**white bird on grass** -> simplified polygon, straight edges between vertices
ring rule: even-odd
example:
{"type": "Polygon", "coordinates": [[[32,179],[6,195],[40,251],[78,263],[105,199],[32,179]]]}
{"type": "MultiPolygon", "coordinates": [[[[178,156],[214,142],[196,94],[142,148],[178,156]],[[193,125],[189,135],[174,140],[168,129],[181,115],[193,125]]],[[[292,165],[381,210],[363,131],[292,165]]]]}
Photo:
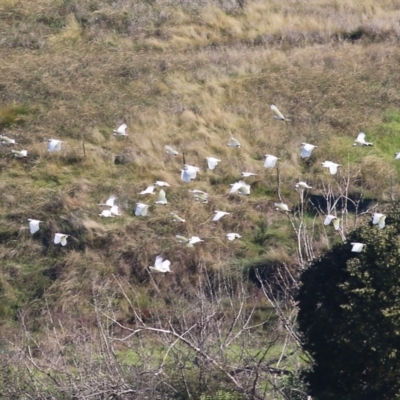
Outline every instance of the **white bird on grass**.
{"type": "Polygon", "coordinates": [[[113,205],[110,209],[111,214],[114,216],[119,216],[123,215],[119,212],[119,207],[117,205],[113,205]]]}
{"type": "Polygon", "coordinates": [[[180,235],[176,235],[176,239],[177,238],[179,243],[186,243],[186,247],[194,247],[193,245],[200,242],[201,242],[205,241],[196,236],[193,236],[190,238],[189,239],[185,237],[180,235]]]}
{"type": "Polygon", "coordinates": [[[205,192],[200,190],[194,189],[196,190],[189,190],[189,192],[193,193],[193,195],[196,201],[199,201],[206,204],[207,202],[208,204],[208,193],[205,192]]]}
{"type": "Polygon", "coordinates": [[[154,268],[153,266],[149,266],[149,269],[152,271],[160,273],[166,273],[171,272],[170,268],[171,262],[168,260],[164,260],[163,262],[163,257],[161,256],[157,256],[155,261],[154,268]]]}
{"type": "Polygon", "coordinates": [[[334,175],[335,174],[337,173],[338,167],[342,166],[341,165],[330,161],[324,161],[321,165],[323,166],[321,167],[329,168],[330,174],[334,175]]]}
{"type": "Polygon", "coordinates": [[[32,219],[28,219],[29,223],[30,233],[33,234],[39,230],[39,223],[43,221],[32,219]]]}
{"type": "Polygon", "coordinates": [[[306,158],[310,157],[314,148],[317,148],[317,146],[307,143],[302,143],[301,146],[301,156],[302,158],[306,158]]]}
{"type": "Polygon", "coordinates": [[[111,210],[103,210],[99,215],[100,217],[111,218],[109,217],[114,217],[114,216],[111,212],[111,210]]]}
{"type": "Polygon", "coordinates": [[[400,159],[400,152],[396,152],[398,153],[395,153],[395,160],[400,159]]]}
{"type": "Polygon", "coordinates": [[[188,165],[185,164],[183,170],[181,170],[181,178],[184,182],[188,183],[192,180],[196,179],[197,175],[197,172],[200,171],[200,168],[194,166],[188,165]]]}
{"type": "Polygon", "coordinates": [[[156,186],[148,186],[146,189],[138,193],[142,195],[145,194],[156,194],[154,193],[155,187],[156,186]]]}
{"type": "Polygon", "coordinates": [[[21,151],[15,150],[11,150],[11,151],[17,159],[18,158],[22,158],[27,157],[27,152],[28,154],[27,150],[19,150],[21,151]]]}
{"type": "Polygon", "coordinates": [[[279,158],[275,156],[267,154],[265,156],[266,158],[264,163],[264,167],[267,168],[271,168],[275,167],[275,165],[277,161],[279,158]]]}
{"type": "Polygon", "coordinates": [[[254,176],[257,176],[257,174],[249,172],[242,172],[241,175],[243,178],[254,176]]]}
{"type": "Polygon", "coordinates": [[[124,137],[129,135],[126,132],[127,126],[124,122],[124,124],[122,124],[116,129],[118,130],[113,130],[113,135],[116,137],[124,137]]]}
{"type": "Polygon", "coordinates": [[[381,213],[374,213],[373,216],[372,224],[377,225],[378,225],[380,229],[383,229],[385,227],[385,223],[386,215],[381,213]]]}
{"type": "Polygon", "coordinates": [[[114,206],[116,198],[116,196],[112,195],[110,195],[110,196],[105,203],[101,203],[98,205],[103,206],[110,206],[110,207],[114,206]]]}
{"type": "Polygon", "coordinates": [[[4,145],[9,146],[13,144],[17,144],[16,143],[15,139],[12,139],[6,136],[0,135],[1,143],[4,145]]]}
{"type": "Polygon", "coordinates": [[[170,185],[169,183],[162,181],[156,181],[155,184],[156,186],[163,187],[169,187],[170,185]]]}
{"type": "Polygon", "coordinates": [[[226,234],[226,236],[230,242],[231,241],[232,241],[236,239],[237,238],[242,238],[240,237],[242,236],[237,233],[230,233],[226,234]]]}
{"type": "Polygon", "coordinates": [[[274,203],[275,209],[278,211],[290,212],[290,210],[287,204],[282,202],[278,203],[274,203]]]}
{"type": "Polygon", "coordinates": [[[250,194],[251,186],[243,181],[240,181],[233,184],[231,184],[231,188],[230,193],[234,193],[238,191],[239,191],[239,193],[244,195],[248,195],[250,194]]]}
{"type": "Polygon", "coordinates": [[[62,141],[61,140],[53,139],[49,139],[48,142],[48,150],[49,152],[56,151],[61,151],[62,143],[62,141]]]}
{"type": "Polygon", "coordinates": [[[215,168],[221,160],[213,157],[206,157],[207,163],[208,163],[208,167],[210,170],[214,170],[215,168]]]}
{"type": "Polygon", "coordinates": [[[312,189],[312,187],[307,184],[307,183],[303,181],[299,181],[295,186],[295,188],[298,188],[303,190],[308,189],[312,189]]]}
{"type": "Polygon", "coordinates": [[[185,221],[186,220],[180,217],[175,213],[172,212],[170,213],[174,220],[174,221],[184,223],[185,221]]]}
{"type": "Polygon", "coordinates": [[[275,114],[274,119],[284,121],[290,122],[291,121],[283,116],[283,115],[275,105],[271,105],[271,109],[275,114]]]}
{"type": "Polygon", "coordinates": [[[164,190],[162,188],[159,192],[157,200],[155,203],[158,204],[166,205],[168,202],[166,198],[166,194],[164,190]]]}
{"type": "Polygon", "coordinates": [[[324,221],[324,225],[330,225],[331,221],[332,222],[335,229],[335,230],[339,230],[340,224],[340,219],[338,217],[331,215],[327,215],[324,221]]]}
{"type": "Polygon", "coordinates": [[[232,147],[240,148],[241,146],[240,142],[236,139],[232,137],[229,142],[227,146],[232,147]]]}
{"type": "Polygon", "coordinates": [[[62,233],[55,233],[54,239],[54,243],[56,244],[60,244],[59,243],[63,246],[66,246],[67,242],[67,237],[70,236],[62,233]]]}
{"type": "Polygon", "coordinates": [[[165,151],[165,153],[169,155],[176,156],[179,154],[178,151],[177,151],[170,146],[169,145],[165,145],[164,147],[165,151]]]}
{"type": "Polygon", "coordinates": [[[362,243],[354,242],[355,243],[351,243],[352,247],[351,251],[354,252],[361,252],[363,248],[366,245],[362,243]]]}
{"type": "Polygon", "coordinates": [[[360,132],[354,142],[353,146],[373,146],[373,143],[365,141],[365,133],[361,132],[360,132]]]}
{"type": "Polygon", "coordinates": [[[135,215],[138,216],[147,216],[149,205],[147,205],[143,203],[136,203],[135,215]]]}
{"type": "Polygon", "coordinates": [[[212,221],[217,221],[226,215],[229,215],[230,213],[222,211],[214,211],[215,215],[212,221]]]}

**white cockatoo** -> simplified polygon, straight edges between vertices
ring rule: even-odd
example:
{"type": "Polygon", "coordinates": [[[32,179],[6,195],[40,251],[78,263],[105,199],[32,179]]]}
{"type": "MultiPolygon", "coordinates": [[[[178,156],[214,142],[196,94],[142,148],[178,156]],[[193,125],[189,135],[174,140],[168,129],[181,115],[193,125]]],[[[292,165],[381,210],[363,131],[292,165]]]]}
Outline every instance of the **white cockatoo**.
{"type": "Polygon", "coordinates": [[[166,198],[166,194],[164,190],[162,188],[159,192],[157,200],[155,203],[164,205],[168,204],[168,202],[166,198]]]}
{"type": "Polygon", "coordinates": [[[163,260],[163,257],[161,256],[157,256],[155,262],[154,266],[149,266],[149,269],[152,271],[160,273],[166,273],[171,272],[170,268],[171,262],[168,260],[163,260]]]}
{"type": "Polygon", "coordinates": [[[189,190],[189,192],[191,192],[196,201],[198,201],[206,204],[207,202],[208,204],[208,193],[205,192],[200,190],[194,189],[196,190],[189,190]]]}
{"type": "Polygon", "coordinates": [[[33,234],[39,230],[39,224],[43,221],[32,219],[28,219],[29,223],[29,225],[30,233],[33,234]]]}
{"type": "Polygon", "coordinates": [[[170,184],[164,181],[156,181],[154,185],[156,186],[163,187],[170,187],[170,184]]]}
{"type": "Polygon", "coordinates": [[[28,154],[27,150],[11,150],[11,151],[17,159],[18,158],[22,158],[27,157],[27,152],[28,154]]]}
{"type": "Polygon", "coordinates": [[[69,235],[61,233],[55,233],[54,240],[55,245],[60,243],[62,246],[66,246],[67,242],[67,238],[69,235]]]}
{"type": "Polygon", "coordinates": [[[164,147],[165,153],[169,155],[176,156],[179,154],[178,151],[177,151],[170,146],[169,145],[165,145],[164,147]]]}
{"type": "Polygon", "coordinates": [[[62,147],[62,143],[64,143],[60,140],[54,139],[49,139],[48,142],[48,150],[49,152],[56,151],[60,152],[62,147]]]}
{"type": "Polygon", "coordinates": [[[278,211],[290,212],[290,210],[287,204],[282,202],[278,203],[274,203],[275,209],[278,211]]]}
{"type": "Polygon", "coordinates": [[[400,152],[396,152],[398,153],[395,153],[395,160],[400,159],[400,152]]]}
{"type": "Polygon", "coordinates": [[[8,146],[15,144],[16,144],[16,143],[15,139],[12,139],[6,136],[0,135],[0,139],[2,144],[8,146]]]}
{"type": "Polygon", "coordinates": [[[301,156],[302,158],[306,158],[310,157],[314,148],[317,148],[317,146],[307,143],[302,143],[301,146],[301,156]]]}
{"type": "Polygon", "coordinates": [[[283,115],[275,105],[271,105],[271,109],[274,113],[275,114],[274,119],[284,121],[290,121],[290,120],[283,116],[283,115]]]}
{"type": "Polygon", "coordinates": [[[138,216],[147,216],[149,205],[147,205],[143,203],[136,203],[135,215],[138,216]]]}
{"type": "Polygon", "coordinates": [[[352,252],[361,252],[363,248],[365,245],[366,244],[356,242],[352,242],[354,243],[351,243],[352,247],[352,252]]]}
{"type": "Polygon", "coordinates": [[[242,172],[241,175],[243,178],[254,176],[257,176],[257,174],[249,172],[242,172]]]}
{"type": "Polygon", "coordinates": [[[215,215],[212,221],[217,221],[226,215],[229,215],[230,213],[222,211],[214,211],[215,215]]]}
{"type": "Polygon", "coordinates": [[[192,180],[196,179],[197,175],[197,172],[200,171],[200,168],[193,166],[185,164],[183,170],[181,170],[181,179],[185,182],[189,183],[192,180]]]}
{"type": "Polygon", "coordinates": [[[155,194],[154,192],[155,188],[156,187],[152,185],[150,186],[149,186],[144,190],[140,192],[138,193],[142,195],[145,194],[155,194]]]}
{"type": "Polygon", "coordinates": [[[272,155],[266,154],[265,157],[264,167],[267,168],[271,168],[275,167],[275,165],[277,161],[279,158],[277,157],[272,155]]]}
{"type": "Polygon", "coordinates": [[[184,223],[185,221],[186,220],[180,217],[175,213],[172,212],[170,213],[173,218],[174,221],[184,223]]]}
{"type": "Polygon", "coordinates": [[[111,214],[114,216],[120,216],[122,215],[119,210],[119,207],[117,205],[113,205],[110,209],[111,214]]]}
{"type": "Polygon", "coordinates": [[[208,163],[208,167],[210,170],[214,170],[215,168],[221,160],[213,157],[206,157],[207,163],[208,163]]]}
{"type": "Polygon", "coordinates": [[[312,189],[312,187],[307,184],[307,183],[303,181],[299,181],[295,186],[295,188],[301,189],[303,190],[308,189],[312,189]]]}
{"type": "Polygon", "coordinates": [[[98,205],[103,206],[107,206],[111,207],[115,204],[116,196],[112,195],[110,195],[110,196],[105,203],[101,203],[98,205]]]}
{"type": "Polygon", "coordinates": [[[100,217],[111,218],[109,217],[114,217],[114,216],[111,212],[111,210],[103,210],[99,215],[100,217]]]}
{"type": "Polygon", "coordinates": [[[385,227],[385,223],[386,215],[381,213],[374,213],[372,222],[374,225],[378,225],[380,229],[383,229],[385,227]]]}
{"type": "Polygon", "coordinates": [[[127,126],[124,122],[124,124],[122,124],[116,129],[118,130],[113,130],[113,135],[116,137],[124,137],[129,135],[126,132],[127,126]]]}
{"type": "Polygon", "coordinates": [[[331,221],[332,222],[335,229],[335,230],[339,230],[340,226],[340,219],[337,217],[333,215],[328,215],[325,217],[324,224],[325,225],[330,225],[331,221]]]}
{"type": "Polygon", "coordinates": [[[231,188],[230,193],[234,193],[238,191],[239,191],[239,193],[244,195],[248,195],[250,194],[251,186],[243,181],[239,181],[231,185],[231,188]]]}
{"type": "Polygon", "coordinates": [[[329,168],[330,174],[334,175],[335,174],[337,173],[338,167],[342,166],[341,165],[330,161],[324,161],[321,165],[323,166],[321,167],[329,168]]]}
{"type": "Polygon", "coordinates": [[[361,132],[360,132],[354,142],[353,146],[373,146],[373,143],[365,141],[365,133],[361,132]]]}
{"type": "Polygon", "coordinates": [[[237,233],[230,233],[226,234],[226,236],[230,242],[231,241],[232,241],[236,239],[237,238],[242,238],[240,237],[242,236],[237,233]]]}
{"type": "Polygon", "coordinates": [[[194,244],[205,241],[201,239],[197,236],[192,236],[191,238],[187,238],[183,236],[179,235],[176,235],[176,239],[177,238],[179,243],[185,243],[186,245],[186,247],[194,247],[194,244]]]}
{"type": "Polygon", "coordinates": [[[232,137],[229,142],[227,146],[232,147],[240,148],[241,146],[240,142],[236,139],[232,137]]]}

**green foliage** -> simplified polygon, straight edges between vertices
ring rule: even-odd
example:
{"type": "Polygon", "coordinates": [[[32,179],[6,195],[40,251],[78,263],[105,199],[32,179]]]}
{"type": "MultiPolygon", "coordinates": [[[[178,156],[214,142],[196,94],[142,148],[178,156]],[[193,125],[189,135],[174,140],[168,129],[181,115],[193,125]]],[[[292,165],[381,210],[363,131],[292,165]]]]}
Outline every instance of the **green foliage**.
{"type": "Polygon", "coordinates": [[[318,400],[339,399],[393,399],[400,391],[400,302],[400,212],[394,211],[386,218],[386,227],[382,230],[370,224],[365,224],[351,233],[346,243],[336,245],[313,263],[301,276],[302,285],[297,298],[299,305],[299,328],[303,335],[303,347],[315,360],[311,368],[305,375],[313,397],[318,400]],[[351,252],[351,242],[360,242],[366,245],[361,253],[351,252]]]}

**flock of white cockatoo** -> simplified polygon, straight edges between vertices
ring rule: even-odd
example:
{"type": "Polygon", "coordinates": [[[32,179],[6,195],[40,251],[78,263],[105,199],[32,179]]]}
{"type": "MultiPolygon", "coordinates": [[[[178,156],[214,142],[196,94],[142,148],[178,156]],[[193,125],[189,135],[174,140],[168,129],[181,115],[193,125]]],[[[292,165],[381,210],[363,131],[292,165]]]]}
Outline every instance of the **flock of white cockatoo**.
{"type": "MultiPolygon", "coordinates": [[[[166,193],[162,187],[166,188],[170,186],[167,182],[157,181],[137,194],[142,195],[155,194],[156,187],[160,187],[155,204],[168,205],[166,193]]],[[[116,197],[112,194],[106,202],[98,204],[103,208],[98,216],[108,218],[117,217],[122,215],[116,202],[116,197]]],[[[181,171],[181,180],[187,184],[196,178],[200,168],[186,164],[181,171]]],[[[163,273],[170,272],[170,260],[164,260],[160,255],[156,257],[154,266],[149,267],[150,271],[163,273]]],[[[251,185],[241,180],[231,185],[230,194],[250,195],[251,185]]],[[[196,244],[205,241],[196,236],[189,238],[176,234],[176,239],[187,247],[192,247],[196,244]]],[[[301,143],[300,158],[309,158],[317,146],[309,143],[301,143]]],[[[48,152],[61,152],[63,141],[56,139],[48,139],[48,152]]],[[[150,205],[145,203],[138,202],[135,209],[135,216],[147,217],[150,205]]],[[[335,230],[340,230],[340,218],[331,214],[325,216],[324,225],[333,225],[335,230]]],[[[189,190],[193,195],[194,199],[202,203],[208,203],[208,193],[200,190],[189,190]]],[[[372,223],[381,229],[385,227],[386,214],[374,213],[372,223]]],[[[274,168],[279,158],[270,154],[265,154],[264,168],[274,168]]],[[[335,175],[341,165],[331,161],[323,161],[322,167],[329,169],[330,174],[335,175]]],[[[353,146],[372,146],[373,144],[365,140],[365,133],[360,132],[355,140],[353,146]]],[[[112,132],[114,137],[128,137],[127,130],[128,126],[124,123],[112,132]]],[[[28,218],[30,234],[35,234],[40,228],[39,224],[43,221],[28,218]]],[[[68,235],[63,233],[54,233],[54,243],[66,246],[68,235]]],[[[283,115],[275,105],[271,105],[271,109],[275,115],[275,120],[290,122],[288,118],[283,115]]],[[[213,171],[222,160],[214,157],[206,157],[208,168],[213,171]]],[[[16,140],[0,134],[0,142],[6,146],[12,146],[16,144],[16,140]]],[[[10,150],[16,158],[23,158],[28,157],[27,149],[17,150],[10,150]]],[[[276,211],[290,212],[288,205],[282,202],[274,203],[276,211]]],[[[294,187],[303,191],[313,189],[305,181],[299,181],[294,187]]],[[[216,210],[211,221],[217,221],[231,213],[216,210]]],[[[165,145],[164,149],[166,154],[170,156],[176,156],[180,153],[169,145],[165,145]]],[[[232,136],[226,146],[234,148],[241,148],[241,143],[232,136]]],[[[351,243],[353,252],[361,252],[365,245],[361,243],[351,243]]],[[[238,233],[230,232],[225,235],[229,241],[242,238],[238,233]]],[[[175,213],[169,212],[174,221],[182,223],[186,221],[175,213]]],[[[251,172],[241,172],[242,179],[258,175],[251,172]]],[[[400,159],[400,152],[395,154],[395,159],[400,159]]]]}

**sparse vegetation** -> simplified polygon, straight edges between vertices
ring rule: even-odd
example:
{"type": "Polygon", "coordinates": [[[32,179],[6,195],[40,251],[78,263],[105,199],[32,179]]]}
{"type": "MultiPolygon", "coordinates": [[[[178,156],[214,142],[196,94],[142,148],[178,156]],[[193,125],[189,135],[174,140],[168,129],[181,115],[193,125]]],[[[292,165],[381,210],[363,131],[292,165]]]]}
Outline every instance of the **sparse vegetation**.
{"type": "MultiPolygon", "coordinates": [[[[0,146],[0,317],[5,353],[17,350],[11,344],[18,335],[21,354],[27,351],[22,342],[31,334],[39,344],[48,333],[44,328],[50,314],[60,322],[49,325],[66,342],[75,362],[78,348],[67,321],[79,317],[80,323],[70,327],[87,332],[81,350],[99,340],[99,312],[110,312],[124,322],[132,317],[132,298],[138,307],[171,319],[177,300],[183,309],[193,303],[193,290],[206,275],[212,279],[245,279],[245,296],[258,296],[259,307],[286,299],[279,318],[251,332],[269,337],[282,328],[282,319],[294,309],[290,299],[297,286],[294,282],[311,259],[343,238],[322,225],[324,208],[339,198],[338,209],[346,232],[370,216],[356,216],[359,202],[382,208],[400,196],[400,164],[394,160],[394,153],[400,150],[400,94],[396,78],[399,74],[400,5],[395,1],[315,0],[308,2],[241,0],[170,1],[42,0],[0,0],[0,93],[0,134],[15,138],[15,149],[28,149],[28,159],[15,159],[8,146],[0,146]],[[148,218],[134,216],[135,202],[143,200],[138,193],[157,179],[169,182],[167,211],[146,198],[151,205],[148,218]],[[159,253],[171,260],[174,273],[166,279],[153,279],[146,268],[159,253]],[[239,180],[241,171],[254,171],[251,196],[229,195],[229,184],[239,180]],[[111,194],[116,195],[124,217],[100,219],[98,205],[111,194]],[[184,185],[180,179],[183,152],[187,163],[202,167],[196,181],[184,185]],[[312,194],[321,196],[324,203],[307,196],[302,204],[294,186],[300,178],[313,186],[312,194]],[[198,235],[206,241],[192,250],[176,242],[175,235],[198,235]],[[327,159],[342,164],[338,177],[332,177],[319,167],[327,159]],[[208,204],[195,203],[187,190],[196,188],[210,193],[208,204]],[[362,130],[374,145],[370,148],[352,148],[353,139],[362,130]],[[319,146],[308,160],[299,158],[301,142],[309,142],[319,146]],[[293,121],[287,124],[273,119],[269,104],[275,104],[293,121]],[[264,170],[263,162],[266,152],[280,157],[278,169],[264,170]],[[55,154],[46,152],[49,138],[64,140],[62,152],[55,154]],[[57,247],[51,239],[56,231],[70,234],[66,248],[57,247]],[[295,211],[289,216],[275,211],[273,203],[282,199],[295,211]],[[41,229],[33,236],[28,232],[27,217],[42,220],[41,229]],[[128,137],[113,138],[112,130],[124,121],[128,126],[128,137]],[[211,224],[212,212],[219,209],[231,212],[230,217],[211,224]],[[216,156],[222,160],[213,172],[206,169],[205,156],[216,156]],[[103,308],[94,306],[94,297],[100,294],[112,303],[103,308]],[[239,232],[243,239],[227,244],[225,232],[239,232]],[[175,211],[187,222],[172,225],[169,212],[175,211]],[[163,154],[166,143],[181,153],[175,158],[163,154]],[[242,143],[240,150],[226,147],[231,135],[242,143]],[[272,278],[273,286],[265,286],[264,278],[272,278]],[[16,333],[24,321],[24,337],[16,333]]],[[[304,362],[294,365],[288,356],[287,368],[295,374],[288,379],[269,372],[268,384],[239,392],[256,399],[256,393],[283,399],[296,398],[289,387],[301,387],[296,377],[304,362]]],[[[23,382],[27,385],[8,397],[31,391],[37,399],[41,387],[29,387],[24,363],[4,363],[0,389],[23,382]]],[[[236,398],[236,386],[217,387],[205,376],[196,398],[236,398]]],[[[58,381],[38,381],[49,395],[69,397],[63,389],[75,371],[71,368],[58,381]]],[[[189,394],[183,374],[170,385],[183,385],[183,397],[171,391],[151,394],[152,398],[183,398],[189,394]]],[[[280,333],[277,348],[285,348],[296,341],[291,332],[280,333]]],[[[30,354],[44,369],[48,349],[30,354]]],[[[202,368],[189,377],[192,392],[202,368]]],[[[143,353],[130,359],[150,360],[153,356],[143,353]]],[[[261,322],[266,315],[253,304],[261,322]]],[[[102,346],[96,342],[96,358],[102,346]]]]}

